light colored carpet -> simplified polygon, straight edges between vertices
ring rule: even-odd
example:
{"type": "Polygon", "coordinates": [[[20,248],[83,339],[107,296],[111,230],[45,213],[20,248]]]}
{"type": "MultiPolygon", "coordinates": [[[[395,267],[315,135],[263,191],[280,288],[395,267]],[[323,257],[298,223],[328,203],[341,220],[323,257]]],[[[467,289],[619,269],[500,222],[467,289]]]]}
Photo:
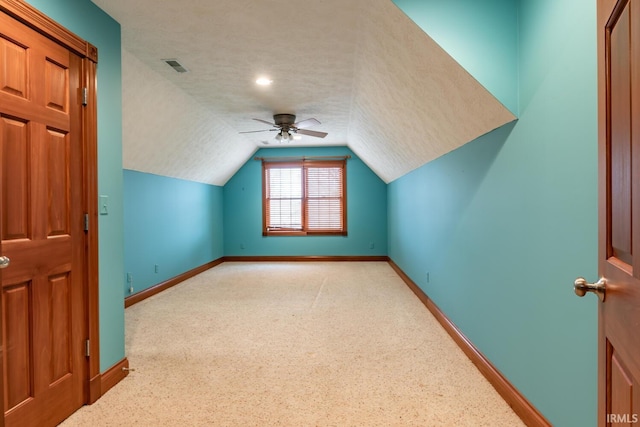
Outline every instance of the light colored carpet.
{"type": "Polygon", "coordinates": [[[126,310],[126,351],[131,367],[137,369],[93,405],[82,408],[61,425],[66,426],[493,426],[520,426],[524,425],[386,262],[242,263],[227,262],[126,310]]]}

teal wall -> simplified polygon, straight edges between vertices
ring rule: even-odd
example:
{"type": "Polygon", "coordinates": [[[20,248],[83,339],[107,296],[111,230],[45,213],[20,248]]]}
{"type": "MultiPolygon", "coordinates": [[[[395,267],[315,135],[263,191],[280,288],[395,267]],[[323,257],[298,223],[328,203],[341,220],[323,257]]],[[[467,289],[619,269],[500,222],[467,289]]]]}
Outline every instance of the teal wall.
{"type": "MultiPolygon", "coordinates": [[[[519,3],[519,31],[511,36],[519,41],[519,121],[496,130],[388,184],[389,256],[420,286],[492,363],[556,426],[595,426],[597,401],[597,298],[576,298],[571,287],[576,276],[597,279],[597,149],[596,2],[579,0],[524,0],[519,3]]],[[[402,3],[424,6],[434,2],[406,1],[402,3]]],[[[501,12],[488,7],[484,15],[501,12]]]]}
{"type": "MultiPolygon", "coordinates": [[[[222,205],[223,187],[187,181],[128,170],[124,170],[125,272],[131,275],[135,293],[219,258],[223,257],[223,216],[222,205]]],[[[129,295],[129,283],[125,283],[125,294],[129,295]]]]}
{"type": "Polygon", "coordinates": [[[319,256],[340,255],[387,255],[386,184],[371,171],[352,151],[345,147],[329,147],[325,148],[267,148],[259,150],[256,157],[352,155],[351,159],[347,161],[347,226],[348,236],[262,236],[262,162],[251,159],[228,181],[224,188],[224,252],[226,256],[236,256],[315,255],[319,256]],[[370,248],[372,242],[374,247],[370,248]]]}
{"type": "Polygon", "coordinates": [[[109,196],[109,214],[99,216],[99,259],[100,367],[103,372],[124,358],[124,315],[122,283],[124,279],[123,234],[123,214],[122,141],[121,56],[120,25],[100,9],[88,0],[28,0],[26,1],[59,23],[97,47],[99,57],[98,72],[98,194],[109,196]]]}
{"type": "Polygon", "coordinates": [[[518,116],[518,40],[517,36],[518,20],[518,0],[393,0],[394,3],[418,25],[481,84],[486,88],[507,108],[518,116]]]}

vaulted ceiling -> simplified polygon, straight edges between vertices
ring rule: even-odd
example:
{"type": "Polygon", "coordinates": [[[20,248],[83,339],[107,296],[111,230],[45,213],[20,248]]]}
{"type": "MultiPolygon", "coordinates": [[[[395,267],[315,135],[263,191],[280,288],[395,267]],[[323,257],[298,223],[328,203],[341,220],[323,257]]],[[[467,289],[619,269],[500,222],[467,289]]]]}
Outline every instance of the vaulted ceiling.
{"type": "Polygon", "coordinates": [[[266,1],[244,0],[92,0],[121,24],[123,55],[123,168],[218,185],[223,185],[258,148],[277,145],[272,132],[242,134],[238,132],[269,129],[252,118],[271,121],[274,113],[293,113],[300,120],[314,117],[322,123],[310,129],[329,133],[325,139],[304,136],[290,146],[348,145],[386,183],[516,118],[389,0],[272,0],[266,1]],[[162,60],[176,58],[189,72],[177,73],[162,60]],[[255,79],[263,75],[274,81],[268,88],[255,85],[255,79]]]}

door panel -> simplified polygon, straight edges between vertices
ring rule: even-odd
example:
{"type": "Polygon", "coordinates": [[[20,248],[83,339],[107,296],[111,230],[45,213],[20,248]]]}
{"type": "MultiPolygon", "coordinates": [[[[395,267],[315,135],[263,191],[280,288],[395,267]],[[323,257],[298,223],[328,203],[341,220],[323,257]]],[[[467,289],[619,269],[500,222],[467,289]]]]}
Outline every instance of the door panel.
{"type": "MultiPolygon", "coordinates": [[[[623,420],[625,415],[630,415],[629,419],[633,418],[633,404],[634,382],[629,372],[624,366],[615,353],[612,352],[610,360],[611,361],[609,374],[611,386],[611,405],[609,414],[613,414],[622,415],[623,420]]],[[[613,421],[613,417],[609,416],[609,421],[613,421]]],[[[614,418],[618,419],[622,417],[617,416],[614,418]]]]}
{"type": "Polygon", "coordinates": [[[631,235],[631,157],[631,113],[630,92],[631,84],[629,72],[630,68],[629,11],[627,6],[619,18],[618,23],[612,28],[610,45],[611,59],[610,71],[611,75],[611,140],[610,144],[611,156],[611,218],[612,230],[610,254],[628,264],[632,264],[631,235]]]}
{"type": "Polygon", "coordinates": [[[70,361],[72,358],[72,350],[71,341],[72,331],[70,321],[70,298],[72,290],[71,285],[71,279],[68,273],[50,277],[49,286],[51,290],[51,302],[49,306],[51,310],[49,335],[48,340],[51,346],[50,369],[50,375],[51,383],[50,385],[62,379],[67,375],[72,373],[70,361]]]}
{"type": "Polygon", "coordinates": [[[2,182],[2,240],[9,240],[23,239],[28,238],[28,190],[27,186],[28,178],[28,159],[27,155],[29,126],[28,122],[0,116],[0,135],[2,139],[2,169],[3,173],[2,182]]]}
{"type": "Polygon", "coordinates": [[[68,158],[69,148],[69,134],[65,132],[61,132],[49,129],[47,132],[49,154],[48,152],[49,175],[47,181],[48,187],[48,204],[49,208],[48,227],[48,236],[70,235],[69,220],[69,207],[67,203],[69,199],[69,184],[67,175],[67,171],[70,167],[68,158]]]}
{"type": "Polygon", "coordinates": [[[54,426],[83,404],[87,377],[87,362],[84,355],[84,343],[87,337],[85,285],[85,257],[83,219],[83,190],[84,186],[81,106],[82,58],[5,14],[0,12],[0,96],[1,209],[2,227],[1,252],[12,260],[10,266],[2,271],[2,315],[5,424],[9,426],[54,426]]]}
{"type": "Polygon", "coordinates": [[[46,93],[45,104],[49,108],[63,112],[68,112],[68,70],[66,66],[55,63],[50,58],[46,58],[45,67],[45,81],[46,93]]]}
{"type": "Polygon", "coordinates": [[[27,51],[25,47],[5,38],[0,38],[0,46],[2,56],[6,59],[6,64],[11,64],[0,70],[0,90],[19,97],[27,98],[27,51]]]}
{"type": "Polygon", "coordinates": [[[599,198],[600,202],[599,245],[599,272],[607,281],[605,300],[599,303],[599,426],[630,426],[640,421],[640,308],[640,233],[634,232],[640,225],[640,0],[598,0],[599,128],[599,198]]]}
{"type": "Polygon", "coordinates": [[[3,306],[5,334],[5,355],[4,360],[5,382],[12,385],[4,392],[5,402],[5,408],[12,408],[22,402],[26,401],[33,395],[32,384],[33,373],[30,361],[33,357],[30,333],[33,315],[30,304],[31,296],[31,282],[26,282],[3,288],[4,295],[3,306]]]}

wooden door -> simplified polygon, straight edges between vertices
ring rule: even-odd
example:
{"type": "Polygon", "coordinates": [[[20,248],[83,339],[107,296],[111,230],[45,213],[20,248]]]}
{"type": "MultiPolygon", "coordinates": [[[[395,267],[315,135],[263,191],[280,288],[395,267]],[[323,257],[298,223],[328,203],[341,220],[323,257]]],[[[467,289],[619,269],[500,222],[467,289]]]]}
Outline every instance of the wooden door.
{"type": "Polygon", "coordinates": [[[87,380],[87,362],[84,352],[87,329],[85,290],[85,259],[83,213],[83,165],[81,97],[82,58],[4,13],[0,13],[0,189],[1,255],[10,258],[10,265],[2,271],[2,295],[3,391],[5,426],[54,426],[84,403],[87,380]]]}
{"type": "Polygon", "coordinates": [[[640,425],[640,0],[598,0],[599,158],[599,273],[607,282],[603,301],[599,303],[599,426],[625,426],[640,425]]]}

